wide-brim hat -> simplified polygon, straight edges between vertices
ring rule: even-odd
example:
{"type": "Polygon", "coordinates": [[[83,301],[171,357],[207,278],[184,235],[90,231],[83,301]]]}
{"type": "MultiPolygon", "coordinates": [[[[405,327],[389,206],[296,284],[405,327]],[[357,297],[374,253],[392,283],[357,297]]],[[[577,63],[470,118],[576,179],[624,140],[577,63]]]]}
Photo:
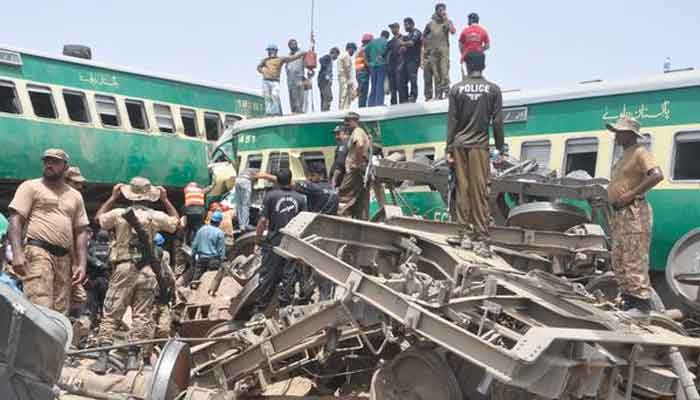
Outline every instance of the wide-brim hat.
{"type": "Polygon", "coordinates": [[[63,161],[68,162],[70,157],[69,156],[65,151],[61,149],[57,149],[53,148],[54,149],[48,149],[43,153],[42,160],[47,158],[51,158],[58,159],[63,161]]]}
{"type": "Polygon", "coordinates": [[[151,182],[147,178],[141,177],[133,177],[129,184],[121,186],[121,194],[127,199],[133,201],[143,201],[156,202],[160,197],[160,192],[157,187],[152,186],[151,182]]]}
{"type": "Polygon", "coordinates": [[[65,174],[65,179],[69,180],[70,181],[79,183],[83,183],[87,182],[86,178],[82,175],[80,169],[76,166],[72,166],[67,169],[67,170],[65,174]]]}
{"type": "Polygon", "coordinates": [[[613,132],[619,132],[624,133],[624,132],[636,134],[635,135],[640,138],[644,138],[643,137],[640,132],[640,123],[636,119],[625,116],[620,116],[617,121],[617,122],[613,124],[607,123],[606,126],[607,129],[613,132]]]}

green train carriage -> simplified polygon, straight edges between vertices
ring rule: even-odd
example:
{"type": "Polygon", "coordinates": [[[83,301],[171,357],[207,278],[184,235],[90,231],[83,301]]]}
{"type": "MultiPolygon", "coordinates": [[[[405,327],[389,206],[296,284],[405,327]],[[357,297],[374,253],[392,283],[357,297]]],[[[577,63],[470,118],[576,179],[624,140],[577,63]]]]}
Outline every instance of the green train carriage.
{"type": "Polygon", "coordinates": [[[6,155],[0,165],[0,201],[5,208],[18,183],[41,175],[40,156],[45,148],[64,148],[71,155],[71,164],[79,166],[89,183],[86,198],[97,202],[105,196],[114,183],[127,181],[137,175],[146,176],[155,184],[173,190],[181,188],[192,180],[206,186],[210,180],[208,168],[210,150],[225,128],[242,119],[261,116],[264,112],[264,101],[256,92],[197,82],[97,63],[93,61],[73,57],[49,55],[0,46],[0,147],[6,155]]]}

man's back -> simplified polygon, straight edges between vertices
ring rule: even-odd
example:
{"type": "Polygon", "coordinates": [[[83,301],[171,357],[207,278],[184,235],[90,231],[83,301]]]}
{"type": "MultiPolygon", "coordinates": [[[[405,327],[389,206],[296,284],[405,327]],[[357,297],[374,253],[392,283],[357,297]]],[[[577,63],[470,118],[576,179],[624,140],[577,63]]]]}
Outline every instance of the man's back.
{"type": "Polygon", "coordinates": [[[305,196],[292,190],[291,188],[276,188],[266,194],[263,203],[262,215],[268,219],[269,223],[267,236],[265,239],[266,243],[275,246],[281,242],[281,234],[278,232],[287,225],[299,212],[307,210],[307,200],[305,196]]]}
{"type": "Polygon", "coordinates": [[[448,125],[447,147],[477,147],[488,148],[489,136],[488,138],[489,128],[492,120],[502,114],[502,99],[500,87],[482,77],[468,77],[460,83],[453,86],[449,94],[448,125]]]}
{"type": "Polygon", "coordinates": [[[210,224],[201,227],[197,233],[193,242],[192,247],[193,253],[203,255],[208,257],[223,256],[223,254],[220,254],[225,245],[225,238],[224,233],[220,228],[210,224]]]}
{"type": "Polygon", "coordinates": [[[365,48],[365,52],[367,63],[370,67],[373,67],[386,64],[386,59],[385,61],[384,55],[386,51],[387,44],[387,40],[383,37],[379,37],[371,41],[365,48]]]}
{"type": "Polygon", "coordinates": [[[296,191],[306,196],[309,211],[319,213],[334,215],[337,213],[338,207],[338,194],[330,184],[326,182],[319,182],[304,181],[296,183],[296,191]]]}
{"type": "Polygon", "coordinates": [[[331,55],[327,54],[323,56],[319,59],[320,68],[318,77],[318,81],[326,83],[332,81],[333,67],[333,61],[331,55]]]}
{"type": "MultiPolygon", "coordinates": [[[[116,208],[100,216],[99,221],[101,228],[107,230],[114,230],[114,245],[110,254],[111,261],[121,261],[132,258],[134,249],[132,243],[136,236],[132,228],[122,216],[128,210],[123,208],[116,208]]],[[[174,233],[177,227],[178,219],[168,215],[160,211],[153,210],[149,208],[140,206],[134,206],[133,209],[138,220],[152,239],[157,231],[164,231],[168,233],[174,233]]]]}
{"type": "Polygon", "coordinates": [[[490,43],[490,39],[486,30],[481,26],[479,24],[473,23],[463,30],[458,41],[462,46],[462,58],[464,58],[466,54],[472,51],[483,51],[490,43]]]}

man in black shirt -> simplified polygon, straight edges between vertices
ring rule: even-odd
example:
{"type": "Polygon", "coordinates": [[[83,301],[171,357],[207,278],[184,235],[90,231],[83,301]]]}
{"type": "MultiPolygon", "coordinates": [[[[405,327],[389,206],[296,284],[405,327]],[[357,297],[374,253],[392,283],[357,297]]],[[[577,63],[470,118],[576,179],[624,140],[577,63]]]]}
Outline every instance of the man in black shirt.
{"type": "Polygon", "coordinates": [[[321,57],[319,61],[320,65],[320,69],[318,77],[318,83],[321,99],[321,111],[326,111],[330,110],[330,106],[333,98],[332,91],[333,63],[338,57],[340,53],[339,49],[337,47],[333,47],[328,54],[321,57]]]}
{"type": "MultiPolygon", "coordinates": [[[[307,200],[305,196],[294,191],[291,184],[292,176],[291,171],[287,169],[282,169],[276,175],[278,186],[265,195],[261,215],[256,230],[256,252],[261,248],[262,258],[257,293],[254,308],[254,314],[262,314],[270,303],[276,287],[281,283],[285,286],[283,281],[284,277],[283,273],[287,267],[288,261],[282,257],[274,253],[273,248],[281,243],[282,236],[280,232],[299,212],[307,210],[307,200]],[[263,234],[267,228],[267,234],[263,239],[263,234]]],[[[281,290],[279,298],[280,308],[289,305],[292,294],[285,290],[281,290]]]]}
{"type": "Polygon", "coordinates": [[[339,197],[336,189],[331,186],[324,178],[324,172],[321,166],[316,164],[308,165],[307,172],[308,180],[297,182],[295,186],[296,191],[306,196],[309,211],[329,215],[336,215],[339,207],[339,197]]]}
{"type": "Polygon", "coordinates": [[[386,51],[385,58],[387,61],[387,73],[389,84],[392,105],[397,104],[398,100],[400,76],[401,55],[400,50],[401,47],[400,42],[402,37],[400,31],[400,24],[395,22],[389,25],[393,37],[388,41],[386,51]]]}
{"type": "Polygon", "coordinates": [[[330,173],[330,182],[333,188],[338,188],[345,174],[345,160],[347,156],[347,141],[349,137],[349,134],[344,126],[338,125],[334,130],[336,143],[335,156],[333,164],[330,173]]]}
{"type": "Polygon", "coordinates": [[[412,102],[416,102],[418,96],[417,77],[418,69],[420,65],[422,42],[422,34],[419,30],[415,28],[415,23],[412,18],[408,17],[404,19],[404,26],[406,33],[400,40],[400,51],[402,55],[403,61],[400,68],[400,75],[399,98],[400,103],[412,102]],[[411,87],[409,93],[409,82],[411,87]]]}

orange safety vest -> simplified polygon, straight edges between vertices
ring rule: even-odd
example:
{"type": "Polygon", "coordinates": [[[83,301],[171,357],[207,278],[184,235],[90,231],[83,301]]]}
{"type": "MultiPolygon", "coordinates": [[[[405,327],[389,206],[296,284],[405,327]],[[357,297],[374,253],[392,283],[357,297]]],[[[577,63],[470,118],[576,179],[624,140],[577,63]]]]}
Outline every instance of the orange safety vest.
{"type": "Polygon", "coordinates": [[[355,72],[359,72],[367,67],[365,60],[365,52],[363,47],[362,49],[360,49],[355,58],[355,72]]]}
{"type": "Polygon", "coordinates": [[[203,190],[197,186],[193,185],[187,185],[184,190],[185,202],[185,206],[205,206],[205,195],[203,190]]]}

